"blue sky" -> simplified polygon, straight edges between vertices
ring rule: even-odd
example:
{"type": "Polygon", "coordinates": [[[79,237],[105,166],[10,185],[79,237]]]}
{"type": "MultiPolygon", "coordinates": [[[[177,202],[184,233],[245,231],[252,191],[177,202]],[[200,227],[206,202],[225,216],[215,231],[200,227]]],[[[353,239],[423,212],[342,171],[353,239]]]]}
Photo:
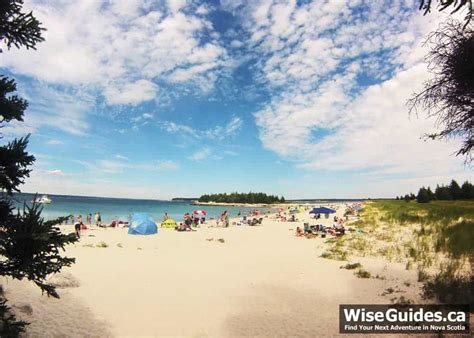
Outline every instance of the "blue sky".
{"type": "Polygon", "coordinates": [[[419,186],[447,182],[453,177],[461,181],[472,177],[472,171],[464,167],[462,158],[452,157],[460,141],[426,142],[419,137],[436,129],[435,121],[425,118],[424,112],[410,118],[405,102],[429,76],[423,60],[426,50],[421,44],[427,34],[443,17],[438,12],[424,17],[417,9],[417,1],[317,1],[140,1],[33,1],[24,3],[44,23],[46,40],[36,51],[11,49],[0,57],[2,73],[17,78],[19,92],[31,102],[23,123],[16,123],[3,129],[7,139],[30,133],[30,150],[37,158],[32,175],[22,190],[30,192],[164,199],[180,196],[192,197],[207,193],[229,191],[263,191],[291,198],[386,197],[417,190],[419,186]]]}

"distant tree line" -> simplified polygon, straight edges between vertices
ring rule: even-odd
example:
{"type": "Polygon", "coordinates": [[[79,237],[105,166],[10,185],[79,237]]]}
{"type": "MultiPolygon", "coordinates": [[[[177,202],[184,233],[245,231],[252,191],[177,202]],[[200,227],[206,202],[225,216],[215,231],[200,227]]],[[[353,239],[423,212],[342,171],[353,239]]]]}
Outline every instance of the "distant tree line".
{"type": "Polygon", "coordinates": [[[195,201],[199,199],[197,198],[188,198],[180,197],[179,197],[172,198],[172,201],[195,201]]]}
{"type": "Polygon", "coordinates": [[[230,203],[251,203],[249,204],[258,203],[265,204],[280,203],[284,203],[285,199],[282,195],[279,199],[279,197],[275,195],[268,195],[264,193],[251,193],[253,192],[245,193],[240,193],[234,192],[229,194],[225,193],[213,194],[206,194],[201,196],[198,201],[201,202],[207,202],[230,203]]]}
{"type": "Polygon", "coordinates": [[[396,199],[408,201],[416,199],[420,203],[426,203],[432,200],[465,200],[474,199],[474,185],[467,181],[460,185],[453,179],[449,185],[437,185],[433,193],[430,187],[426,188],[424,187],[420,188],[416,197],[413,193],[402,196],[397,196],[396,199]]]}

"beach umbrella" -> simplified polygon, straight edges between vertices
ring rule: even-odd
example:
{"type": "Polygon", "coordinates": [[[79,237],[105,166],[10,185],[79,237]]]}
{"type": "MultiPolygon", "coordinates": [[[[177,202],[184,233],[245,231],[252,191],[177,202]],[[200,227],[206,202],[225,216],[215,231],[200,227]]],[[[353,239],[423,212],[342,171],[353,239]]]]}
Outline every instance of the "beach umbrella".
{"type": "Polygon", "coordinates": [[[320,207],[318,208],[314,208],[308,213],[317,214],[329,214],[336,213],[336,210],[330,208],[324,207],[320,207]]]}
{"type": "Polygon", "coordinates": [[[207,214],[208,213],[204,210],[196,210],[192,213],[195,215],[201,215],[206,216],[207,214]]]}

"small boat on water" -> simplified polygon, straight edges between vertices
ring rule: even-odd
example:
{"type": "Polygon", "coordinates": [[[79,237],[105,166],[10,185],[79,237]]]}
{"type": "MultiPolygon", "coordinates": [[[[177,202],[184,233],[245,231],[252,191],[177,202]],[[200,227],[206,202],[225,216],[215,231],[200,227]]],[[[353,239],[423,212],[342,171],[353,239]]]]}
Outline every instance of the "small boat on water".
{"type": "Polygon", "coordinates": [[[44,195],[40,198],[36,198],[36,199],[32,201],[33,203],[42,204],[49,204],[53,201],[46,195],[44,195]]]}

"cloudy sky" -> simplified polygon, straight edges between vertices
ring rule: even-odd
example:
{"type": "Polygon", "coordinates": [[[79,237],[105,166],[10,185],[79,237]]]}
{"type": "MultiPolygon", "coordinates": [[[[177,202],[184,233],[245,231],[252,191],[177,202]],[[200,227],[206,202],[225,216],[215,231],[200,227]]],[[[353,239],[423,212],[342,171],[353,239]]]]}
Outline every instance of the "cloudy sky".
{"type": "Polygon", "coordinates": [[[192,0],[161,1],[141,0],[26,0],[25,7],[31,9],[47,30],[36,51],[12,49],[0,55],[1,73],[17,78],[19,93],[31,102],[24,121],[2,129],[6,139],[31,133],[30,150],[37,158],[32,175],[22,190],[30,192],[163,199],[179,196],[193,197],[212,192],[259,191],[283,195],[287,198],[320,198],[389,197],[416,190],[419,186],[472,178],[472,173],[454,153],[459,145],[458,139],[447,142],[423,141],[422,135],[436,130],[435,120],[425,118],[424,112],[409,117],[406,101],[429,77],[423,60],[426,50],[421,43],[443,17],[436,12],[425,17],[417,10],[418,0],[372,1],[247,1],[227,0],[204,2],[192,0]]]}

